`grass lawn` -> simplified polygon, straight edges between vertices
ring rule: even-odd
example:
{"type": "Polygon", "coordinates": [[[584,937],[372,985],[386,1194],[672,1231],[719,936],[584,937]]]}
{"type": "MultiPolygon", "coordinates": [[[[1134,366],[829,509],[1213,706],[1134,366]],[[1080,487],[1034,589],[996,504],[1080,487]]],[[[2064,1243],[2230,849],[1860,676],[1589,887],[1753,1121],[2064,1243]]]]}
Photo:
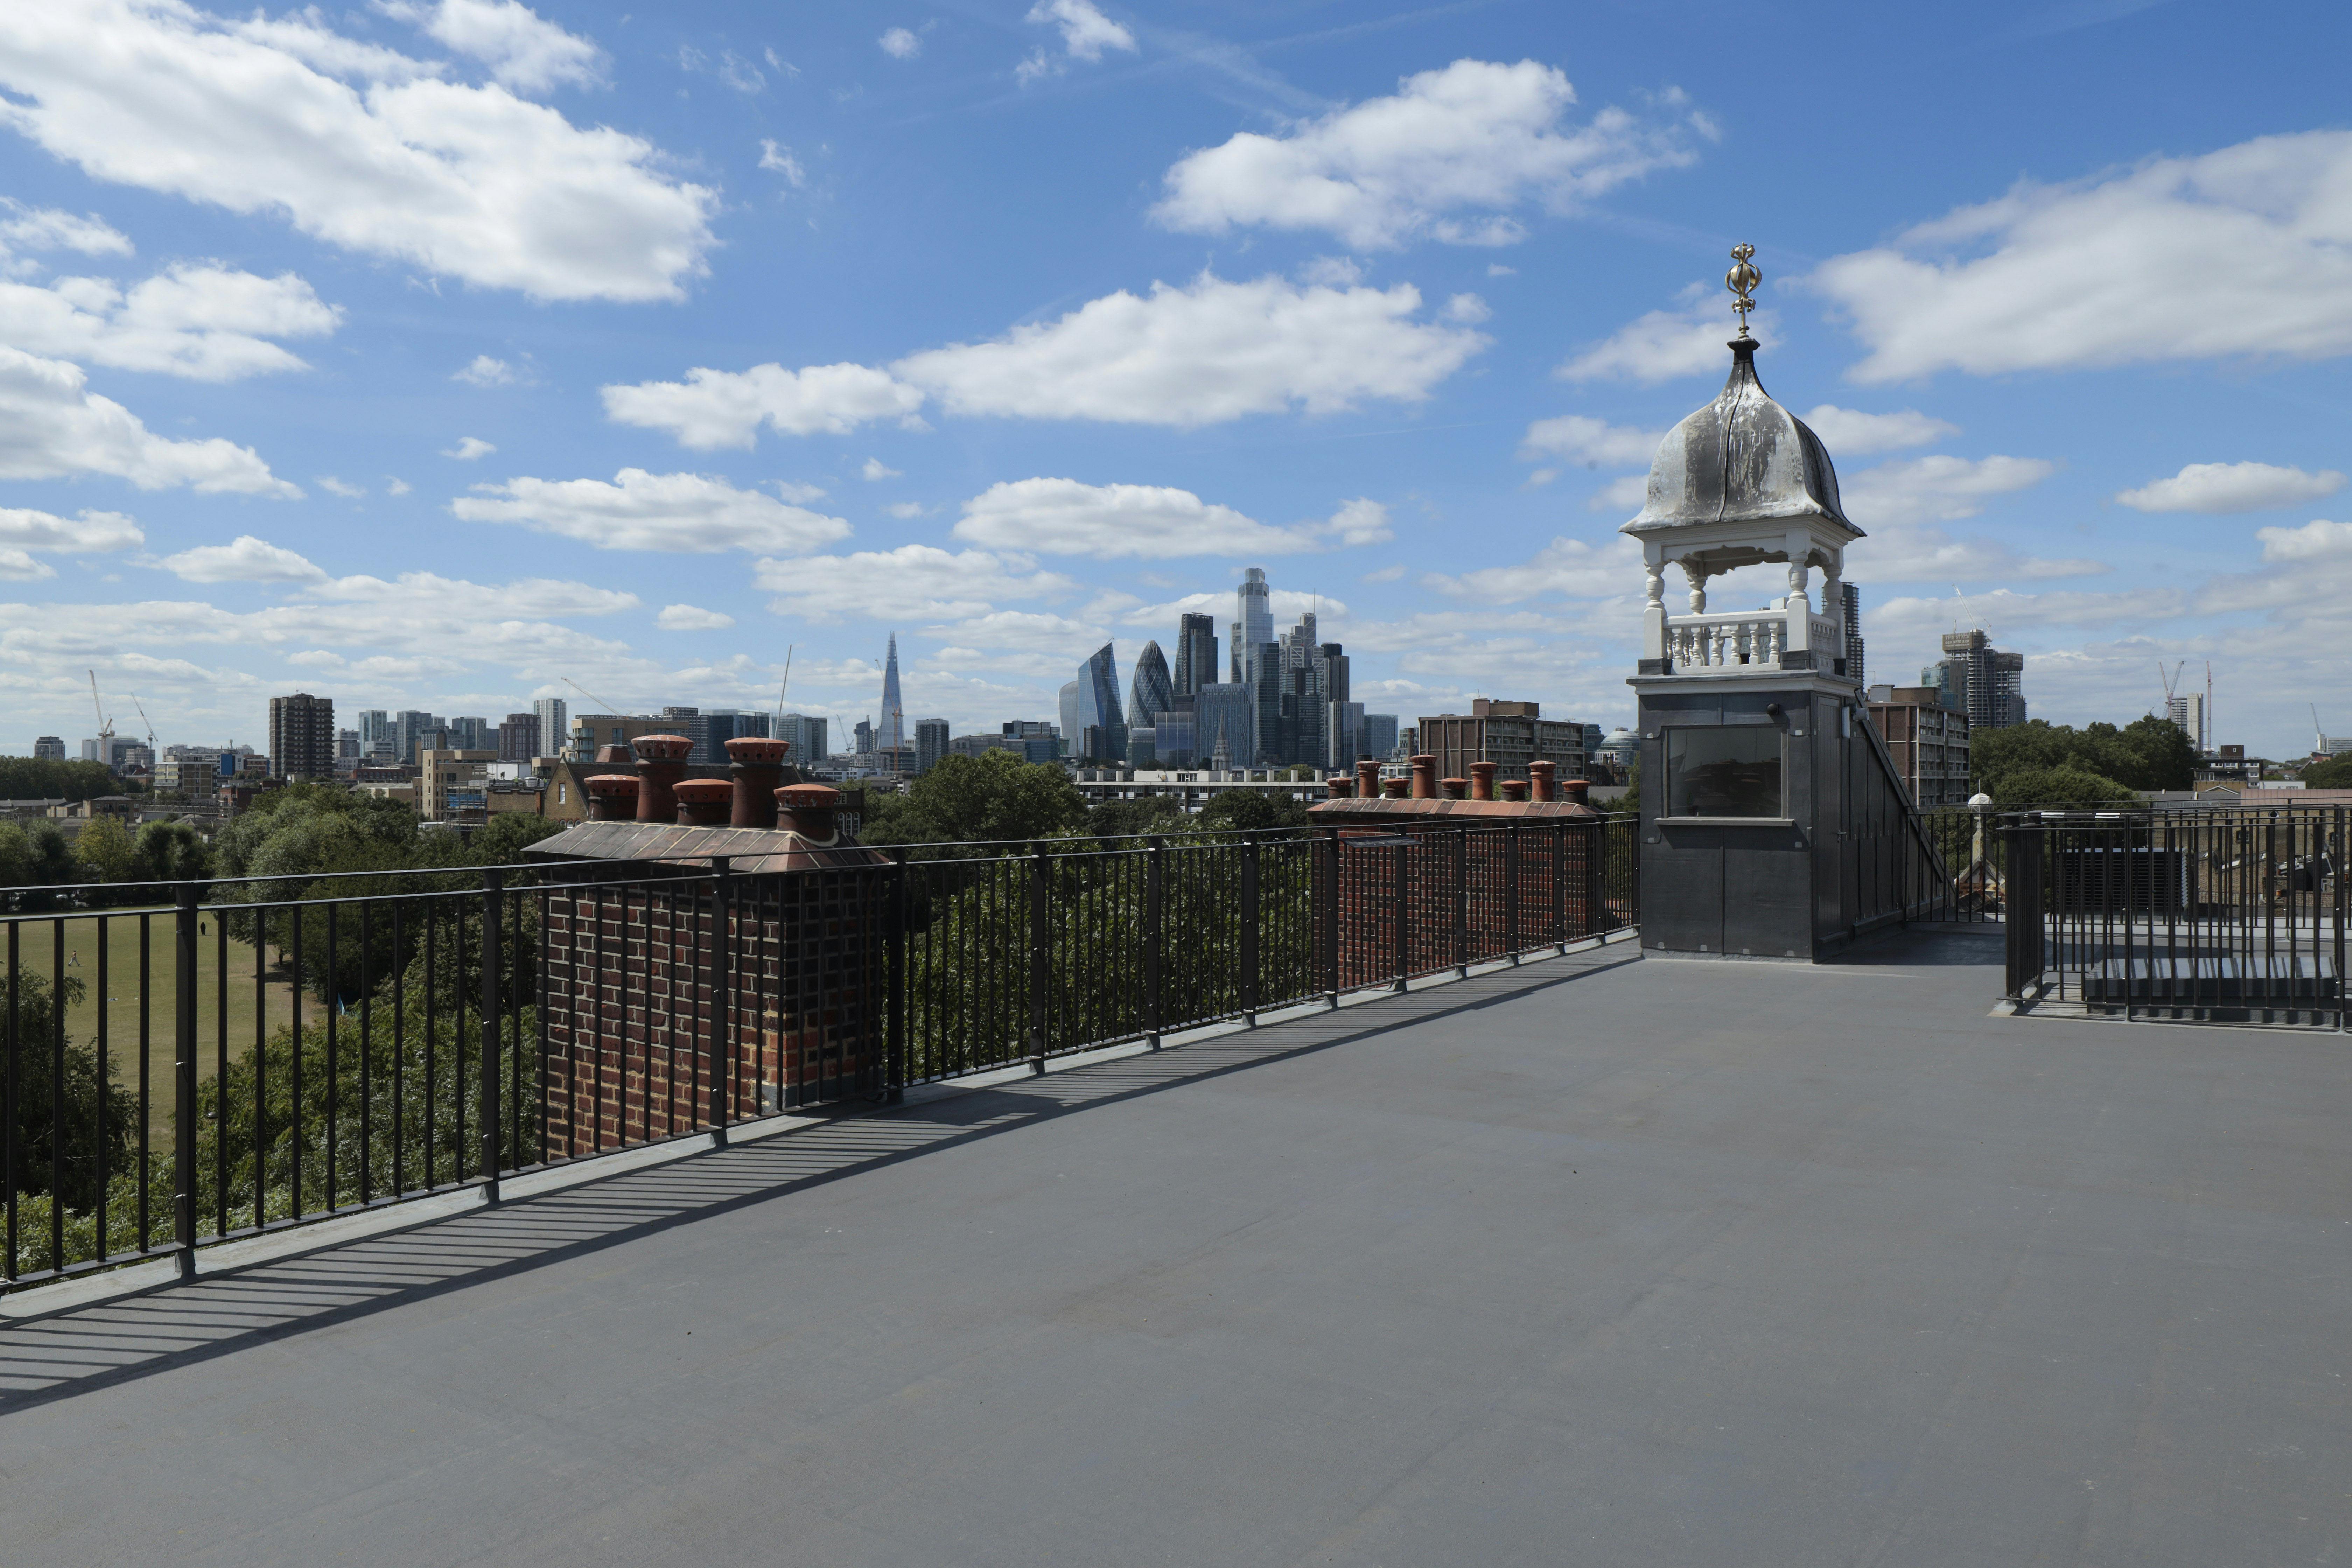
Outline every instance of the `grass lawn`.
{"type": "MultiPolygon", "coordinates": [[[[151,1133],[161,1132],[168,1144],[173,1102],[175,959],[173,912],[166,909],[145,917],[149,934],[148,1048],[151,1133]]],[[[136,1093],[139,1059],[141,923],[137,912],[105,917],[107,1035],[110,1072],[136,1093]]],[[[247,1053],[253,1045],[257,1008],[265,1006],[268,1030],[273,1035],[289,1021],[292,989],[281,953],[271,948],[260,1001],[257,1000],[254,950],[248,943],[232,939],[227,945],[228,1049],[232,1060],[247,1053]]],[[[63,920],[65,975],[86,983],[82,1002],[68,1010],[68,1034],[79,1044],[97,1037],[100,990],[98,959],[100,917],[77,912],[63,920]]],[[[215,916],[205,910],[198,946],[199,1075],[211,1078],[219,1061],[220,932],[215,916]]],[[[28,972],[48,976],[58,950],[58,922],[44,919],[26,921],[19,928],[18,963],[28,972]]],[[[316,998],[304,997],[305,1021],[319,1016],[316,998]]]]}

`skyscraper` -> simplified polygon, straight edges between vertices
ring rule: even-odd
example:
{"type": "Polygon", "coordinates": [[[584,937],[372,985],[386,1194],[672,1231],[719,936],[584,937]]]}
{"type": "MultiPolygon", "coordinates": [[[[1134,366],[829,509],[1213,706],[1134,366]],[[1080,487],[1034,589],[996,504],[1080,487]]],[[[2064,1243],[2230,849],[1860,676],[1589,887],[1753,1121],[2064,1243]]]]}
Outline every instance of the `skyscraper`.
{"type": "Polygon", "coordinates": [[[1059,737],[1064,755],[1073,757],[1079,755],[1076,747],[1079,737],[1078,713],[1079,710],[1079,682],[1073,680],[1061,687],[1058,696],[1059,737]]]}
{"type": "Polygon", "coordinates": [[[1126,747],[1126,728],[1118,690],[1114,646],[1107,642],[1082,664],[1077,679],[1077,739],[1071,751],[1074,757],[1099,762],[1124,761],[1126,747]]]}
{"type": "Polygon", "coordinates": [[[2209,750],[2205,693],[2199,691],[2186,691],[2168,697],[2167,704],[2167,717],[2185,732],[2200,755],[2209,750]]]}
{"type": "Polygon", "coordinates": [[[1192,743],[1194,759],[1205,762],[1223,747],[1231,765],[1246,765],[1255,760],[1256,710],[1250,686],[1238,682],[1213,682],[1203,685],[1196,695],[1192,743]]]}
{"type": "Polygon", "coordinates": [[[1155,725],[1158,716],[1171,706],[1174,694],[1167,663],[1155,639],[1146,643],[1137,657],[1131,683],[1128,719],[1130,729],[1155,725]]]}
{"type": "Polygon", "coordinates": [[[1217,641],[1213,616],[1187,613],[1181,616],[1171,684],[1172,696],[1179,698],[1194,696],[1201,686],[1217,679],[1217,641]]]}
{"type": "Polygon", "coordinates": [[[895,635],[892,631],[888,639],[882,697],[882,709],[875,750],[889,755],[889,765],[903,772],[908,760],[898,755],[906,747],[899,670],[895,635]]]}
{"type": "Polygon", "coordinates": [[[1253,566],[1245,571],[1244,581],[1236,589],[1236,617],[1234,621],[1231,679],[1239,682],[1254,679],[1259,648],[1276,641],[1270,602],[1270,591],[1264,570],[1253,566]]]}
{"type": "Polygon", "coordinates": [[[332,700],[303,693],[270,699],[268,758],[271,776],[289,780],[326,778],[334,773],[335,731],[332,700]]]}
{"type": "Polygon", "coordinates": [[[567,701],[560,698],[541,698],[534,700],[532,707],[538,720],[540,742],[544,754],[554,754],[568,746],[570,736],[567,701]]]}
{"type": "Polygon", "coordinates": [[[828,721],[824,718],[787,712],[775,721],[773,737],[785,741],[789,747],[785,759],[789,764],[806,769],[822,766],[828,753],[828,721]]]}
{"type": "Polygon", "coordinates": [[[1940,689],[1946,705],[1969,716],[1972,731],[2021,725],[2027,721],[2027,701],[2020,691],[2023,656],[1992,648],[1986,631],[1976,629],[1944,635],[1941,644],[1946,658],[1922,671],[1921,684],[1940,689]]]}
{"type": "Polygon", "coordinates": [[[535,713],[517,712],[509,714],[498,727],[497,742],[499,761],[503,763],[529,763],[541,753],[538,718],[535,713]]]}
{"type": "Polygon", "coordinates": [[[363,758],[392,750],[394,738],[390,715],[383,710],[364,710],[358,714],[358,731],[360,752],[363,758]]]}

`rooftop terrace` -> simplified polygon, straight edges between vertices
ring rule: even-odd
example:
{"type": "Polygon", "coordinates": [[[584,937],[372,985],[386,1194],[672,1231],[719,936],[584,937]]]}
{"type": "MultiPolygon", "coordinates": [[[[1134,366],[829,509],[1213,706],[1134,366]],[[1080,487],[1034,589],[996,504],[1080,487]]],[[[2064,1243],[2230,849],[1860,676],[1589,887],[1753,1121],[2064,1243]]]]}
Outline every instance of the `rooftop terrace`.
{"type": "Polygon", "coordinates": [[[1618,944],[1145,1053],[1103,1053],[1038,1078],[912,1090],[900,1109],[806,1120],[782,1134],[1,1330],[0,1458],[8,1563],[2258,1563],[2326,1561],[2352,1539],[2346,1314],[2352,1306],[2352,1080],[2342,1035],[1988,1016],[2001,989],[2000,931],[1890,935],[1824,967],[1645,959],[1618,944]]]}

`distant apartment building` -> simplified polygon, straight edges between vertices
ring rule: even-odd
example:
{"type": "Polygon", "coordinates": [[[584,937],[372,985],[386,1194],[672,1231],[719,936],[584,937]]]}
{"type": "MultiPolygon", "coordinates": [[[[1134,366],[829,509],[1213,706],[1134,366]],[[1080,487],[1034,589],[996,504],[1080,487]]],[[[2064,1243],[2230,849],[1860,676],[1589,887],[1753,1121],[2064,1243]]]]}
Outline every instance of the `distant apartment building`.
{"type": "Polygon", "coordinates": [[[572,752],[578,761],[593,761],[601,750],[614,746],[630,746],[641,735],[676,732],[670,727],[674,721],[647,715],[583,714],[572,720],[572,752]]]}
{"type": "Polygon", "coordinates": [[[2168,698],[2167,717],[2185,732],[2201,757],[2209,749],[2206,698],[2202,692],[2184,692],[2168,698]]]}
{"type": "Polygon", "coordinates": [[[52,736],[40,736],[36,739],[33,755],[36,760],[64,761],[66,757],[66,748],[62,738],[52,736]]]}
{"type": "Polygon", "coordinates": [[[541,753],[539,716],[534,712],[513,712],[507,715],[497,729],[497,750],[499,762],[528,763],[541,753]]]}
{"type": "Polygon", "coordinates": [[[1530,763],[1540,759],[1555,763],[1561,778],[1582,778],[1584,770],[1583,725],[1574,721],[1542,719],[1538,702],[1475,699],[1471,714],[1423,716],[1417,726],[1421,752],[1437,755],[1439,778],[1467,778],[1472,762],[1496,763],[1497,780],[1528,780],[1530,763]]]}
{"type": "Polygon", "coordinates": [[[772,731],[773,737],[788,742],[787,763],[805,769],[821,765],[829,753],[828,721],[826,718],[796,713],[784,713],[778,718],[772,731]]]}
{"type": "Polygon", "coordinates": [[[539,725],[540,743],[551,752],[566,744],[571,732],[568,715],[568,703],[562,698],[541,698],[534,700],[532,710],[539,725]]]}
{"type": "Polygon", "coordinates": [[[436,748],[421,752],[415,800],[421,816],[429,821],[463,821],[484,810],[491,766],[499,760],[491,749],[436,748]]]}
{"type": "Polygon", "coordinates": [[[338,730],[336,733],[336,760],[339,772],[347,771],[362,755],[359,733],[356,730],[338,730]]]}
{"type": "Polygon", "coordinates": [[[270,699],[268,713],[269,777],[287,780],[331,778],[335,771],[336,733],[332,700],[302,693],[270,699]]]}
{"type": "Polygon", "coordinates": [[[1843,672],[1847,679],[1858,684],[1865,684],[1865,644],[1861,626],[1859,584],[1850,580],[1839,583],[1840,606],[1843,612],[1845,667],[1843,672]]]}
{"type": "Polygon", "coordinates": [[[919,773],[927,773],[947,755],[950,741],[950,725],[947,720],[941,718],[919,719],[914,728],[915,769],[919,773]]]}
{"type": "Polygon", "coordinates": [[[1968,715],[1947,705],[1944,691],[1933,686],[1895,687],[1882,685],[1867,689],[1867,711],[1918,807],[1964,805],[1969,797],[1969,738],[1972,724],[1968,715]]]}
{"type": "Polygon", "coordinates": [[[390,713],[382,710],[362,710],[357,715],[360,752],[363,759],[391,756],[396,743],[390,713]]]}
{"type": "Polygon", "coordinates": [[[1399,733],[1399,716],[1391,713],[1368,713],[1363,716],[1362,752],[1378,760],[1385,760],[1396,751],[1399,733]]]}

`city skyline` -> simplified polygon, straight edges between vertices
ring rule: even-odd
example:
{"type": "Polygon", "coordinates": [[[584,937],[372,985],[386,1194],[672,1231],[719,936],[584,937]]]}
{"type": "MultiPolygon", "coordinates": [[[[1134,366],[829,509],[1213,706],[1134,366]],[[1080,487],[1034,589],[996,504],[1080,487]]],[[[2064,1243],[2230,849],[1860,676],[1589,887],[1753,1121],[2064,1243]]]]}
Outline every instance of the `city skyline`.
{"type": "Polygon", "coordinates": [[[1956,616],[2029,659],[2034,713],[2074,725],[2164,709],[2157,665],[2215,662],[2211,740],[2283,757],[2351,722],[2324,694],[2352,689],[2352,559],[2333,386],[2352,324],[2333,258],[2351,147],[2329,68],[2352,18],[2293,3],[2231,18],[2162,3],[1977,20],[1958,42],[1934,14],[1892,13],[1866,30],[1819,7],[1728,49],[1669,12],[1364,5],[1336,32],[1291,15],[1013,0],[887,26],[856,8],[793,15],[719,4],[648,14],[592,3],[500,6],[503,44],[442,25],[425,0],[260,26],[226,8],[18,8],[0,20],[0,86],[12,102],[0,372],[20,436],[0,474],[6,751],[87,733],[87,672],[194,735],[261,736],[270,695],[308,689],[360,709],[502,716],[584,687],[620,707],[768,708],[791,647],[796,706],[845,717],[882,707],[876,651],[893,629],[919,710],[975,731],[1014,713],[1049,717],[1070,668],[1108,642],[1120,661],[1204,611],[1223,629],[1241,570],[1277,564],[1276,625],[1307,609],[1351,657],[1354,699],[1405,713],[1519,694],[1618,726],[1638,611],[1615,537],[1658,434],[1710,391],[1732,323],[1717,288],[1730,243],[1756,243],[1763,377],[1828,443],[1863,540],[1851,563],[1880,673],[1923,668],[1956,616]],[[430,84],[482,127],[463,157],[434,152],[390,106],[430,84]],[[1771,65],[1831,74],[1843,90],[1800,116],[1773,90],[1771,65]],[[83,93],[73,70],[108,46],[142,62],[118,96],[83,93]],[[170,103],[199,104],[200,156],[175,163],[170,103]],[[1882,127],[1965,121],[1974,135],[1930,146],[1882,127]],[[1427,159],[1398,158],[1383,127],[1420,126],[1427,159]],[[314,133],[273,135],[289,102],[314,133]]]}

